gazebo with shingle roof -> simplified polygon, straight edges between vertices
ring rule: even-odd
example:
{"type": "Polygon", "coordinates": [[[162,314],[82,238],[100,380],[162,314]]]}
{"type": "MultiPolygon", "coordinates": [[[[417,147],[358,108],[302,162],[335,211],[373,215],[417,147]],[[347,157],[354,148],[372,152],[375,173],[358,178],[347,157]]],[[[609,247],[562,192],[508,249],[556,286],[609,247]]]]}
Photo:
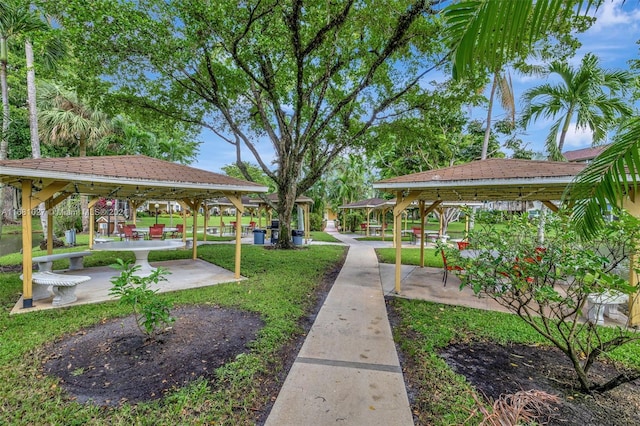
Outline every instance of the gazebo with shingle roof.
{"type": "MultiPolygon", "coordinates": [[[[395,193],[398,201],[394,209],[394,219],[399,222],[401,212],[409,204],[417,200],[422,204],[420,208],[422,221],[424,216],[444,201],[469,200],[492,200],[521,201],[538,200],[553,211],[559,210],[554,202],[562,199],[567,187],[587,165],[587,163],[539,161],[511,159],[487,159],[451,167],[396,177],[374,183],[374,188],[395,193]],[[423,208],[425,200],[436,200],[428,208],[423,208]]],[[[635,217],[640,219],[640,199],[636,191],[632,191],[622,199],[622,206],[635,217]]],[[[640,302],[637,292],[629,297],[629,326],[640,326],[640,302]]],[[[638,276],[635,271],[639,267],[637,254],[630,256],[629,284],[638,288],[638,276]]],[[[400,293],[401,244],[396,244],[396,259],[395,292],[400,293]]],[[[395,233],[393,241],[400,241],[399,233],[395,233]]]]}
{"type": "MultiPolygon", "coordinates": [[[[244,207],[240,198],[242,194],[267,192],[267,187],[224,175],[140,155],[127,156],[113,156],[8,160],[0,161],[0,183],[16,187],[22,191],[23,276],[23,308],[32,307],[32,237],[31,221],[32,213],[43,201],[47,212],[72,194],[82,194],[90,197],[89,209],[102,197],[114,197],[128,200],[134,206],[138,206],[146,200],[161,198],[179,200],[193,210],[193,260],[197,255],[197,245],[195,241],[197,234],[197,210],[205,200],[224,196],[236,206],[238,227],[244,207]]],[[[235,276],[240,277],[240,233],[238,228],[236,241],[235,276]]],[[[47,253],[52,254],[52,216],[48,215],[47,253]]],[[[90,245],[93,238],[91,227],[90,232],[90,245]]]]}
{"type": "MultiPolygon", "coordinates": [[[[397,202],[394,208],[394,238],[396,254],[395,292],[401,293],[401,245],[400,224],[402,211],[411,203],[418,201],[421,219],[421,231],[424,232],[424,217],[445,201],[499,200],[508,201],[521,201],[538,200],[555,212],[559,209],[553,202],[561,199],[567,186],[586,165],[582,163],[539,161],[512,159],[487,159],[450,167],[411,174],[383,180],[372,184],[375,189],[395,193],[397,202]],[[425,201],[431,202],[425,209],[425,201]]],[[[421,251],[424,251],[424,244],[421,240],[421,251]]]]}
{"type": "MultiPolygon", "coordinates": [[[[390,200],[381,198],[370,198],[368,199],[360,200],[350,203],[339,206],[340,209],[364,209],[366,213],[366,223],[369,224],[370,218],[371,213],[377,210],[381,210],[381,214],[384,216],[388,210],[392,209],[395,204],[395,199],[390,200]]],[[[366,236],[369,236],[369,225],[366,228],[366,236]]],[[[384,229],[381,233],[384,241],[384,229]]],[[[384,227],[384,224],[381,225],[384,227]]]]}

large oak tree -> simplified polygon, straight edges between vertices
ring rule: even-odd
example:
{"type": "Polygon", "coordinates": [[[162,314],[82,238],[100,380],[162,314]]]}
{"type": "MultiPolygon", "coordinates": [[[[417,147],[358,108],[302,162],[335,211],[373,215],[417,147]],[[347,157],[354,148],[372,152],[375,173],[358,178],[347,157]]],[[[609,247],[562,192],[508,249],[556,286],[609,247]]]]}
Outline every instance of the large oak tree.
{"type": "Polygon", "coordinates": [[[280,247],[290,247],[290,221],[295,198],[313,185],[334,158],[346,149],[363,143],[366,135],[408,92],[420,90],[420,81],[433,66],[441,61],[440,23],[433,8],[441,1],[393,0],[371,2],[310,0],[193,1],[92,1],[70,0],[65,2],[46,2],[45,6],[58,15],[88,73],[104,75],[123,101],[210,129],[222,140],[234,146],[237,153],[236,164],[242,170],[246,161],[256,162],[275,183],[279,196],[276,208],[281,221],[280,247]],[[243,159],[245,149],[252,153],[253,159],[243,159]],[[262,154],[273,151],[273,163],[262,154]]]}

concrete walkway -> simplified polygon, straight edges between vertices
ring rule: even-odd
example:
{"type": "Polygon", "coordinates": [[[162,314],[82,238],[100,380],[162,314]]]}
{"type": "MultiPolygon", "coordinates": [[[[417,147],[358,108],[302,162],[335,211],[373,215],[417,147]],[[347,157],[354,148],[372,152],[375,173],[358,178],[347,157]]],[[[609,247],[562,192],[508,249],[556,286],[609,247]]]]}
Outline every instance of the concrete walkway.
{"type": "Polygon", "coordinates": [[[378,263],[373,247],[359,244],[353,239],[328,228],[327,232],[351,246],[345,263],[322,307],[290,371],[265,424],[274,426],[289,425],[328,425],[333,424],[356,425],[413,425],[413,420],[402,373],[387,316],[378,263]]]}

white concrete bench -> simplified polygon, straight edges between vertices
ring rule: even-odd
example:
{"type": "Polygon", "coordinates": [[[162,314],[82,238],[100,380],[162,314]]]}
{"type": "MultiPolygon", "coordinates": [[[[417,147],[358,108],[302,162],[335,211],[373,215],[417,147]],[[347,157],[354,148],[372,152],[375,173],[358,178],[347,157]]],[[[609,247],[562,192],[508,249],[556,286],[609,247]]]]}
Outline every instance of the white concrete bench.
{"type": "Polygon", "coordinates": [[[626,294],[615,291],[606,291],[602,293],[596,293],[588,295],[587,299],[589,303],[588,320],[592,323],[599,325],[604,325],[604,315],[610,317],[618,314],[617,305],[628,303],[628,295],[626,294]]]}
{"type": "Polygon", "coordinates": [[[111,238],[95,238],[94,241],[94,243],[98,244],[103,243],[105,243],[113,241],[113,239],[111,238]]]}
{"type": "Polygon", "coordinates": [[[89,276],[66,275],[49,272],[34,272],[32,278],[32,284],[34,284],[32,297],[34,301],[49,298],[51,294],[48,289],[51,285],[54,297],[52,303],[53,306],[59,306],[75,302],[78,296],[75,295],[76,285],[91,280],[89,276]]]}
{"type": "Polygon", "coordinates": [[[70,265],[69,270],[83,269],[83,258],[92,254],[91,252],[87,251],[77,252],[61,253],[49,255],[35,257],[31,260],[38,264],[38,268],[39,272],[52,272],[52,267],[53,261],[63,259],[69,259],[70,265]]]}

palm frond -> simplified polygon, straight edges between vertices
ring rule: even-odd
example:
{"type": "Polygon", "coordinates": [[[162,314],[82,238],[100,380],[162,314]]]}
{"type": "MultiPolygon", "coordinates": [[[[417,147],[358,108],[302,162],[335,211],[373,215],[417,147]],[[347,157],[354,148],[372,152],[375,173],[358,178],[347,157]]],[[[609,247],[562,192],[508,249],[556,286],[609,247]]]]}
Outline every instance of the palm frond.
{"type": "Polygon", "coordinates": [[[545,37],[552,25],[560,21],[567,21],[577,12],[586,14],[592,5],[597,4],[599,0],[575,0],[576,10],[565,0],[510,1],[498,0],[468,0],[459,2],[453,2],[443,10],[448,40],[453,52],[453,73],[456,78],[463,75],[473,75],[478,68],[483,69],[494,70],[521,54],[528,52],[537,41],[545,37]]]}
{"type": "Polygon", "coordinates": [[[578,232],[584,236],[589,236],[594,234],[605,225],[603,213],[608,210],[608,206],[622,206],[622,200],[629,194],[636,194],[640,167],[640,118],[633,118],[622,128],[622,132],[616,136],[612,144],[581,172],[567,189],[563,199],[573,205],[572,218],[578,232]]]}

